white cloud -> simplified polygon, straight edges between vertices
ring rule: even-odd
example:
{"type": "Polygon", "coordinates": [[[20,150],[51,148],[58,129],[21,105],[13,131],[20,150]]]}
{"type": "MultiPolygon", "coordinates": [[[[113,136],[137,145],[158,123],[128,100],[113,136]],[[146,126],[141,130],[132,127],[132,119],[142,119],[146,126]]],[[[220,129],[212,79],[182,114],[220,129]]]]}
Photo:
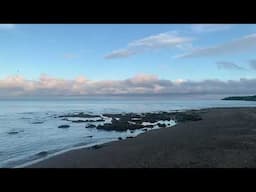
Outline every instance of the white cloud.
{"type": "Polygon", "coordinates": [[[236,64],[232,62],[224,61],[220,61],[222,62],[217,62],[217,66],[219,69],[230,70],[244,70],[244,68],[239,66],[236,64]]]}
{"type": "Polygon", "coordinates": [[[15,28],[15,24],[0,24],[0,30],[5,30],[14,29],[15,28]]]}
{"type": "Polygon", "coordinates": [[[187,95],[196,94],[255,94],[256,90],[255,83],[256,85],[256,79],[241,79],[237,81],[224,81],[216,80],[192,81],[180,79],[174,80],[175,81],[160,79],[156,75],[143,74],[139,74],[124,80],[104,80],[98,81],[90,80],[82,76],[78,77],[73,80],[68,80],[52,77],[44,74],[37,80],[28,80],[21,76],[11,76],[0,80],[0,96],[50,96],[59,95],[63,96],[76,95],[125,95],[130,94],[134,95],[141,94],[183,94],[187,95]]]}
{"type": "Polygon", "coordinates": [[[216,56],[228,54],[231,54],[240,53],[248,51],[252,51],[256,49],[256,33],[253,34],[249,35],[248,35],[235,40],[214,46],[210,47],[202,48],[195,49],[189,52],[182,55],[178,56],[178,58],[190,58],[197,57],[216,56]]]}
{"type": "Polygon", "coordinates": [[[157,35],[150,36],[142,39],[136,40],[128,44],[127,48],[116,50],[113,51],[105,56],[106,59],[122,58],[131,56],[145,51],[167,47],[178,47],[179,45],[187,43],[192,41],[192,39],[190,38],[180,36],[175,32],[171,32],[167,33],[161,33],[157,35]]]}
{"type": "Polygon", "coordinates": [[[117,50],[113,51],[109,54],[105,56],[105,59],[109,59],[120,58],[125,58],[136,54],[137,52],[135,50],[125,49],[119,49],[121,50],[117,50]]]}
{"type": "Polygon", "coordinates": [[[227,30],[231,28],[233,26],[230,24],[192,24],[191,27],[192,31],[198,33],[213,32],[227,30]]]}

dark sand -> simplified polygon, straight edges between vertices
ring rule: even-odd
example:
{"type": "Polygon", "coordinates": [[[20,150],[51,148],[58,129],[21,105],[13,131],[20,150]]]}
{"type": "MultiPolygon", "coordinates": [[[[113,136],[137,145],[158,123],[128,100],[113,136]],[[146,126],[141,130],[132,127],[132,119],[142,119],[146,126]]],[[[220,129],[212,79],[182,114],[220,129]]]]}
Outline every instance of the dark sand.
{"type": "Polygon", "coordinates": [[[197,111],[204,120],[198,121],[190,121],[182,123],[170,128],[164,128],[147,132],[134,138],[113,142],[105,144],[101,147],[93,148],[88,148],[73,150],[53,157],[30,166],[30,168],[150,168],[178,168],[195,167],[206,168],[211,167],[215,168],[252,167],[256,167],[256,108],[220,108],[218,109],[206,109],[197,111]]]}

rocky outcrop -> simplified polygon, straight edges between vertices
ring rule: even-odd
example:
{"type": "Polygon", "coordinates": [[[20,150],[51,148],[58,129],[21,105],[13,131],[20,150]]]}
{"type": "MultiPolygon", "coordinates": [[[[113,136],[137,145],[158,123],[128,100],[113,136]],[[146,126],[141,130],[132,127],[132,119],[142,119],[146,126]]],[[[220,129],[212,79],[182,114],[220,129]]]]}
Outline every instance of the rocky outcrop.
{"type": "Polygon", "coordinates": [[[59,126],[57,127],[59,128],[63,128],[61,129],[68,128],[70,127],[70,125],[61,125],[59,126]]]}

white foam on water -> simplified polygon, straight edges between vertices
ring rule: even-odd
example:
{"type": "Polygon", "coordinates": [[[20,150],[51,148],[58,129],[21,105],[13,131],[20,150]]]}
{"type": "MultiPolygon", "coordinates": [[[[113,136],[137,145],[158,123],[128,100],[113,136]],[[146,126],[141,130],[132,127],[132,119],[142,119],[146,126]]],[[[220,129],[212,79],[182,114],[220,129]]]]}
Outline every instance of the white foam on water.
{"type": "MultiPolygon", "coordinates": [[[[23,168],[29,166],[33,164],[38,163],[45,160],[53,157],[64,153],[69,151],[86,148],[92,147],[96,145],[100,145],[108,143],[114,141],[119,141],[119,138],[123,138],[121,139],[124,140],[128,138],[126,137],[135,137],[146,132],[141,129],[136,129],[138,130],[128,130],[123,132],[111,131],[107,131],[109,132],[103,131],[107,135],[104,140],[103,138],[102,140],[97,142],[79,146],[75,147],[70,147],[72,148],[62,150],[52,154],[50,154],[45,157],[44,157],[31,161],[25,163],[14,167],[15,168],[23,168]]],[[[156,125],[152,128],[143,128],[146,129],[148,131],[158,129],[160,129],[161,128],[157,125],[156,125]]],[[[169,126],[169,128],[177,124],[175,123],[177,122],[170,120],[172,121],[167,121],[171,123],[169,126]]]]}

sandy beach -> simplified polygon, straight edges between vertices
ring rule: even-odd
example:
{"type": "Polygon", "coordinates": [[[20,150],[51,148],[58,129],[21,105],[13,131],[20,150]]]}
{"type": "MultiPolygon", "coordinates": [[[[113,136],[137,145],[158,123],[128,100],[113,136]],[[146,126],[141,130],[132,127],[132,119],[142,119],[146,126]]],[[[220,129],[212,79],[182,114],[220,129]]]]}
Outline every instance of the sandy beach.
{"type": "Polygon", "coordinates": [[[211,109],[205,109],[196,111],[203,119],[199,121],[190,121],[182,122],[170,128],[165,128],[149,131],[134,138],[108,143],[98,147],[73,150],[61,154],[31,165],[27,168],[242,168],[246,167],[251,168],[256,167],[256,108],[215,108],[211,109]]]}

